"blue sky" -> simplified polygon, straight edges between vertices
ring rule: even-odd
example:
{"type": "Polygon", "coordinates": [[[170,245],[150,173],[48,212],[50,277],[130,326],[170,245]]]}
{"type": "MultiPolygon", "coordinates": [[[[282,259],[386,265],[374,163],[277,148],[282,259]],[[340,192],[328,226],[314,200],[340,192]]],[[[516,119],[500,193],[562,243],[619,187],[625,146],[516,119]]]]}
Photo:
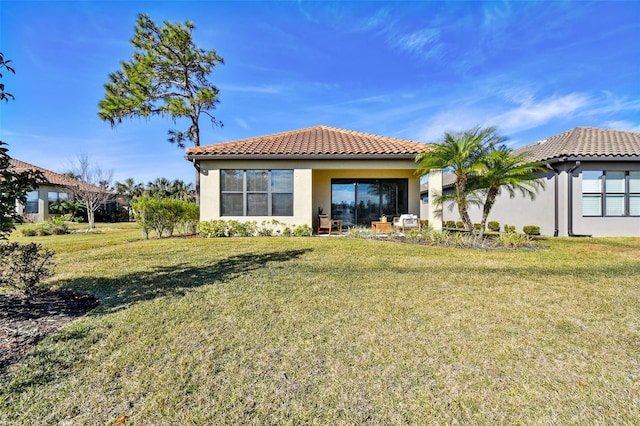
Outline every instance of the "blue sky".
{"type": "Polygon", "coordinates": [[[169,119],[128,120],[114,129],[96,116],[108,74],[117,70],[121,61],[130,59],[133,49],[130,45],[137,13],[147,13],[156,22],[195,22],[194,38],[199,47],[216,50],[226,61],[211,76],[221,93],[215,116],[225,124],[221,129],[201,122],[203,145],[287,131],[319,124],[424,142],[436,142],[445,132],[495,124],[514,148],[582,125],[640,132],[640,1],[587,2],[295,2],[232,2],[0,1],[0,49],[12,63],[17,75],[5,74],[3,81],[17,99],[0,106],[0,139],[9,143],[11,156],[62,173],[81,152],[114,173],[114,181],[132,177],[139,183],[160,177],[193,181],[194,169],[184,158],[184,151],[167,142],[167,130],[175,127],[169,119]]]}

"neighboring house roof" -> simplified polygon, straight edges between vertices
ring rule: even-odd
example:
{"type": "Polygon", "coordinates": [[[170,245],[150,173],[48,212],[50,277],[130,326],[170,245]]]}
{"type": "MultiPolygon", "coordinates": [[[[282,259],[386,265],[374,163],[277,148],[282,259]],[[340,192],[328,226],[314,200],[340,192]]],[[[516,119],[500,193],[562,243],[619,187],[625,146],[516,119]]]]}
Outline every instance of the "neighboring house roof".
{"type": "Polygon", "coordinates": [[[71,186],[76,187],[82,186],[88,189],[94,190],[97,192],[112,192],[94,185],[89,184],[67,176],[57,173],[51,171],[10,157],[10,167],[18,172],[30,170],[36,170],[42,172],[47,183],[51,185],[67,187],[71,186]]]}
{"type": "MultiPolygon", "coordinates": [[[[616,158],[625,158],[634,157],[636,161],[640,161],[640,133],[636,132],[625,131],[587,127],[577,127],[567,131],[513,150],[514,154],[528,153],[527,161],[548,161],[567,158],[575,160],[604,160],[616,158]]],[[[443,187],[447,188],[453,186],[455,182],[455,175],[446,172],[443,177],[443,187]]],[[[421,188],[421,192],[427,192],[428,186],[421,188]]]]}
{"type": "Polygon", "coordinates": [[[187,159],[340,159],[359,158],[382,159],[413,159],[415,155],[429,149],[428,145],[416,142],[324,126],[315,126],[302,129],[269,135],[186,149],[187,159]]]}
{"type": "Polygon", "coordinates": [[[528,160],[533,161],[544,161],[564,157],[640,157],[640,133],[634,132],[586,127],[577,127],[570,130],[512,151],[516,154],[523,153],[529,153],[528,160]]]}

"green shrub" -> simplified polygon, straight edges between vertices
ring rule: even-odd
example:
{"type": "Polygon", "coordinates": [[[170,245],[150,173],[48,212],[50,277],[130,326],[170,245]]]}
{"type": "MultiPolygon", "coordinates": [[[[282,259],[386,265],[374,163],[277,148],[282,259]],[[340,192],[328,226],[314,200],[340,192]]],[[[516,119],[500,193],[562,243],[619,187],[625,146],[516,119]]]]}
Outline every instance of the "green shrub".
{"type": "Polygon", "coordinates": [[[64,216],[50,218],[39,224],[22,228],[20,231],[23,236],[41,236],[60,235],[69,234],[70,232],[69,228],[66,222],[67,219],[70,219],[70,215],[62,215],[64,216]]]}
{"type": "Polygon", "coordinates": [[[353,227],[349,227],[346,234],[349,237],[355,238],[370,239],[375,239],[376,235],[371,228],[362,226],[357,226],[353,227]]]}
{"type": "Polygon", "coordinates": [[[135,220],[141,227],[147,239],[152,229],[160,239],[163,235],[172,236],[176,229],[180,229],[184,232],[194,232],[199,219],[199,207],[194,203],[177,199],[165,198],[161,199],[146,197],[139,197],[131,200],[131,206],[135,220]]]}
{"type": "Polygon", "coordinates": [[[481,223],[473,223],[473,226],[475,230],[480,230],[481,228],[481,223]]]}
{"type": "Polygon", "coordinates": [[[445,230],[439,231],[429,228],[426,233],[426,239],[436,244],[445,244],[450,242],[451,236],[449,232],[445,230]]]}
{"type": "Polygon", "coordinates": [[[226,221],[222,220],[211,220],[209,221],[204,221],[199,223],[198,230],[199,235],[205,238],[212,238],[225,237],[229,236],[227,229],[227,225],[226,221]]]}
{"type": "Polygon", "coordinates": [[[507,233],[515,233],[516,229],[517,228],[513,225],[509,225],[505,224],[504,227],[504,231],[507,233]]]}
{"type": "Polygon", "coordinates": [[[456,226],[456,222],[453,220],[447,220],[445,226],[445,227],[450,228],[455,228],[456,226]]]}
{"type": "Polygon", "coordinates": [[[24,236],[36,236],[37,234],[37,227],[33,226],[25,226],[20,229],[20,233],[24,236]]]}
{"type": "Polygon", "coordinates": [[[523,228],[524,235],[525,234],[530,236],[533,235],[540,235],[540,227],[535,225],[525,225],[523,228]]]}
{"type": "Polygon", "coordinates": [[[293,233],[293,235],[297,237],[310,236],[313,234],[313,229],[309,226],[307,224],[303,224],[303,225],[294,226],[293,233]]]}
{"type": "Polygon", "coordinates": [[[22,244],[15,242],[0,244],[0,287],[8,287],[16,289],[28,296],[32,295],[35,288],[41,281],[53,275],[52,268],[52,260],[54,252],[46,248],[39,244],[33,243],[22,244]]]}
{"type": "Polygon", "coordinates": [[[282,231],[282,235],[286,237],[291,237],[292,235],[292,231],[290,227],[289,226],[285,226],[282,231]]]}
{"type": "Polygon", "coordinates": [[[227,225],[228,230],[227,232],[229,236],[247,237],[256,235],[258,228],[256,221],[241,222],[237,220],[228,220],[227,225]]]}
{"type": "Polygon", "coordinates": [[[456,221],[456,228],[461,229],[465,228],[464,227],[464,223],[461,221],[456,221]]]}
{"type": "MultiPolygon", "coordinates": [[[[507,232],[499,235],[495,240],[498,245],[505,247],[509,247],[516,248],[526,246],[531,244],[531,240],[529,236],[524,234],[518,234],[514,232],[507,232]]],[[[505,224],[505,229],[507,226],[505,224]]]]}
{"type": "Polygon", "coordinates": [[[500,230],[500,226],[499,222],[495,221],[489,221],[487,224],[488,229],[492,231],[497,232],[500,230]]]}

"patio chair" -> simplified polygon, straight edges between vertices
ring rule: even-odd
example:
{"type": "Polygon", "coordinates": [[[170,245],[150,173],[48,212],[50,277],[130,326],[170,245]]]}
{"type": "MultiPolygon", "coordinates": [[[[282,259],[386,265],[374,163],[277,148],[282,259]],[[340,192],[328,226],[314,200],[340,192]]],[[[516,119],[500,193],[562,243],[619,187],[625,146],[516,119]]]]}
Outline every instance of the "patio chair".
{"type": "Polygon", "coordinates": [[[417,215],[411,214],[404,214],[399,217],[395,218],[393,223],[394,227],[400,228],[403,232],[408,229],[415,229],[420,230],[420,221],[417,215]]]}
{"type": "Polygon", "coordinates": [[[327,215],[318,215],[318,227],[317,232],[318,234],[323,233],[328,233],[330,236],[335,229],[338,233],[342,233],[342,220],[338,219],[332,219],[327,215]]]}

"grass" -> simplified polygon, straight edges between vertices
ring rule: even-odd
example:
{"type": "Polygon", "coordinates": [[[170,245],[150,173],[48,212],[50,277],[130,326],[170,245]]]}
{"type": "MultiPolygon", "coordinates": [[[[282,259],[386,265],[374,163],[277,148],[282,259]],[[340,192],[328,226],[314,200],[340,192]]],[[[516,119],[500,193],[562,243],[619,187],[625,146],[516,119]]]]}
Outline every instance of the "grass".
{"type": "Polygon", "coordinates": [[[638,424],[640,405],[640,239],[541,239],[549,250],[525,251],[477,251],[341,238],[264,238],[139,240],[139,231],[129,225],[96,233],[32,238],[57,251],[57,275],[49,284],[94,293],[103,303],[93,312],[42,342],[27,364],[14,369],[10,381],[0,384],[0,424],[107,424],[124,415],[131,417],[126,424],[533,424],[638,424]]]}

